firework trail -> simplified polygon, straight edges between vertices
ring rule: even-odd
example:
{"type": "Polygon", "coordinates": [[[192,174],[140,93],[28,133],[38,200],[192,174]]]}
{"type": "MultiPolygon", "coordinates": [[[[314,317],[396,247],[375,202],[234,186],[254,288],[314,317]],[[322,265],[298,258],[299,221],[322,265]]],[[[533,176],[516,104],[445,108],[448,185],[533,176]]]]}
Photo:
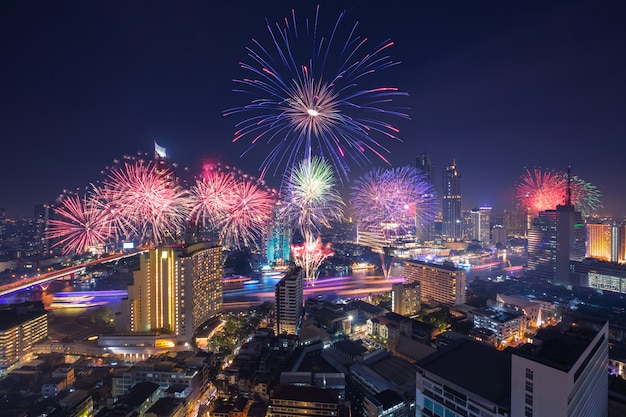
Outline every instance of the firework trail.
{"type": "Polygon", "coordinates": [[[92,248],[105,244],[114,237],[114,227],[108,214],[95,199],[84,194],[82,198],[76,195],[68,195],[63,198],[59,206],[52,209],[61,218],[49,220],[49,227],[45,238],[57,240],[51,247],[62,246],[64,254],[75,253],[80,254],[92,248]]]}
{"type": "MultiPolygon", "coordinates": [[[[385,170],[379,169],[373,169],[355,181],[351,195],[351,201],[353,210],[361,228],[373,237],[373,242],[381,240],[375,237],[379,236],[388,243],[391,239],[416,228],[434,217],[433,205],[435,194],[433,186],[420,171],[415,168],[409,166],[385,170]]],[[[384,248],[377,245],[374,249],[380,253],[382,267],[384,275],[388,280],[393,260],[386,266],[384,248]]]]}
{"type": "Polygon", "coordinates": [[[372,47],[368,39],[356,35],[356,23],[347,30],[345,40],[340,42],[346,12],[341,13],[331,31],[324,37],[318,24],[319,6],[314,21],[299,22],[293,11],[291,18],[267,27],[272,42],[267,46],[256,40],[247,50],[249,62],[239,64],[250,76],[233,81],[241,88],[234,90],[254,96],[247,105],[224,111],[224,115],[241,114],[245,118],[237,123],[233,143],[247,137],[252,145],[244,154],[263,142],[272,148],[261,165],[261,179],[272,165],[275,175],[281,167],[292,167],[298,160],[310,158],[313,153],[329,160],[341,177],[347,178],[349,170],[347,158],[361,165],[369,161],[369,154],[373,154],[387,162],[383,154],[390,152],[378,141],[378,137],[397,140],[398,129],[384,120],[389,116],[407,118],[407,114],[391,106],[395,97],[408,95],[393,87],[379,85],[376,79],[378,72],[397,65],[387,54],[393,42],[388,40],[372,47]]]}
{"type": "MultiPolygon", "coordinates": [[[[567,197],[568,175],[565,171],[549,170],[542,170],[534,167],[533,171],[526,169],[516,187],[516,199],[521,207],[527,211],[530,216],[535,217],[542,211],[556,209],[557,205],[565,204],[567,197]]],[[[570,180],[572,203],[584,216],[602,207],[600,191],[594,186],[575,176],[570,180]]]]}
{"type": "Polygon", "coordinates": [[[191,207],[193,201],[188,191],[176,183],[170,171],[158,169],[153,163],[139,159],[126,162],[122,165],[116,165],[110,169],[98,192],[105,199],[105,203],[113,213],[119,216],[118,225],[124,229],[119,233],[128,236],[138,235],[139,240],[151,239],[156,243],[162,242],[169,238],[173,238],[184,226],[188,218],[191,207]]]}
{"type": "Polygon", "coordinates": [[[330,243],[323,244],[319,236],[315,239],[310,238],[303,243],[298,245],[291,245],[292,256],[296,265],[302,267],[305,273],[305,279],[309,281],[313,286],[319,274],[319,268],[325,260],[334,255],[330,243]]]}
{"type": "Polygon", "coordinates": [[[310,159],[305,159],[289,171],[283,183],[282,204],[280,214],[301,231],[304,236],[317,232],[323,227],[330,227],[330,220],[339,219],[343,214],[343,201],[338,191],[332,168],[324,159],[315,156],[310,159]]]}

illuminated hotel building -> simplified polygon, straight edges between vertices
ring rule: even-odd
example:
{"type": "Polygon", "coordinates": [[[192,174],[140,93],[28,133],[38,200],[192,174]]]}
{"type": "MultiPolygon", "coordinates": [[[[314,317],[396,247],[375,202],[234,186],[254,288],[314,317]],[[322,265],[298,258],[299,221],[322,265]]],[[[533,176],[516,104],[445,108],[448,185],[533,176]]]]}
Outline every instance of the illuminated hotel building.
{"type": "Polygon", "coordinates": [[[626,247],[625,243],[626,233],[626,225],[604,224],[587,224],[587,248],[586,257],[594,258],[605,261],[624,263],[626,262],[626,247]]]}
{"type": "Polygon", "coordinates": [[[276,334],[298,334],[301,324],[304,310],[303,305],[303,289],[304,269],[297,267],[289,271],[275,286],[275,318],[276,334]]]}
{"type": "Polygon", "coordinates": [[[0,309],[0,375],[4,375],[14,368],[20,366],[22,362],[28,360],[32,352],[34,343],[42,340],[48,336],[48,324],[47,313],[44,309],[42,303],[33,302],[6,306],[0,309]]]}
{"type": "Polygon", "coordinates": [[[459,305],[465,303],[466,288],[466,279],[465,270],[456,267],[451,263],[437,264],[420,261],[405,261],[404,272],[405,277],[404,281],[406,285],[420,282],[421,298],[423,302],[441,304],[449,306],[459,305]]]}
{"type": "Polygon", "coordinates": [[[171,246],[159,247],[141,255],[139,270],[135,271],[133,284],[128,286],[128,298],[123,300],[122,311],[123,317],[118,324],[118,331],[135,332],[146,332],[163,331],[177,337],[181,341],[190,341],[196,329],[209,319],[219,314],[222,309],[222,267],[223,255],[221,246],[211,246],[207,243],[198,243],[187,246],[171,246]]]}
{"type": "Polygon", "coordinates": [[[461,177],[456,168],[456,162],[453,162],[453,165],[445,167],[443,171],[442,214],[442,233],[444,238],[450,240],[460,240],[462,236],[461,199],[461,177]]]}

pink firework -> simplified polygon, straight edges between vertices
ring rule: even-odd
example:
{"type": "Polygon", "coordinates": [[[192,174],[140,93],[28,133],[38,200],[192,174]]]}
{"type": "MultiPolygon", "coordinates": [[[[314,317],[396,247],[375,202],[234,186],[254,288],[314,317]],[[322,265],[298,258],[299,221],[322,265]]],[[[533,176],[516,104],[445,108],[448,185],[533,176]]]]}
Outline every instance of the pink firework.
{"type": "Polygon", "coordinates": [[[114,166],[110,171],[99,192],[105,199],[105,203],[113,213],[117,216],[116,223],[122,227],[122,234],[131,235],[136,234],[139,239],[151,239],[155,242],[162,242],[168,237],[173,237],[183,228],[188,216],[192,202],[189,192],[178,185],[171,171],[158,168],[150,162],[139,159],[129,162],[125,162],[123,166],[114,166]]]}
{"type": "Polygon", "coordinates": [[[563,204],[567,185],[563,175],[553,170],[547,170],[543,171],[535,167],[532,171],[527,169],[516,188],[516,198],[519,204],[532,216],[536,216],[539,212],[556,208],[557,205],[563,204]]]}
{"type": "Polygon", "coordinates": [[[81,254],[92,248],[103,245],[114,236],[114,229],[109,215],[93,197],[71,195],[63,198],[59,207],[55,207],[54,212],[61,218],[49,220],[49,229],[46,233],[46,238],[56,240],[52,247],[62,246],[64,254],[74,253],[81,254]]]}
{"type": "Polygon", "coordinates": [[[318,237],[314,240],[310,239],[299,245],[291,245],[291,250],[294,261],[298,266],[302,267],[305,273],[305,279],[312,284],[313,286],[319,274],[319,268],[325,260],[334,255],[330,243],[323,244],[320,237],[318,237]]]}
{"type": "Polygon", "coordinates": [[[255,243],[264,236],[268,225],[272,217],[274,207],[277,200],[276,192],[265,187],[264,182],[245,175],[236,180],[231,192],[226,196],[227,214],[218,219],[216,226],[223,244],[237,246],[242,243],[247,246],[255,243]]]}
{"type": "Polygon", "coordinates": [[[216,227],[228,214],[230,206],[231,196],[236,187],[236,181],[234,176],[230,173],[217,170],[207,170],[202,177],[197,179],[195,185],[190,188],[194,203],[190,213],[191,218],[196,224],[200,224],[206,226],[216,227]]]}

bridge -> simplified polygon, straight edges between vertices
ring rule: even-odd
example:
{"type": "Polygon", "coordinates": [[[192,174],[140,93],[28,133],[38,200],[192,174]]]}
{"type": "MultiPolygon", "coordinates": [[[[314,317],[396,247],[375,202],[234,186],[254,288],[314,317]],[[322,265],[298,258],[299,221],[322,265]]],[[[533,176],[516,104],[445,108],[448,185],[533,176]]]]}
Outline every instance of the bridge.
{"type": "Polygon", "coordinates": [[[125,258],[134,256],[140,253],[147,251],[149,249],[141,249],[133,251],[111,255],[106,257],[69,267],[13,282],[8,284],[0,285],[0,297],[24,290],[37,285],[42,285],[48,282],[67,277],[71,277],[82,274],[88,266],[96,265],[110,262],[114,262],[125,258]]]}

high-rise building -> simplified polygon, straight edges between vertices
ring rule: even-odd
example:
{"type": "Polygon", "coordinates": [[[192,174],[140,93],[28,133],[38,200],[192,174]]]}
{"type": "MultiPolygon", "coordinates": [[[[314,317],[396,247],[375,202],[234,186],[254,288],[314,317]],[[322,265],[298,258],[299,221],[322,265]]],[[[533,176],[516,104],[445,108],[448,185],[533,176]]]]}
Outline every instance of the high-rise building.
{"type": "Polygon", "coordinates": [[[539,213],[537,217],[533,219],[531,227],[528,233],[528,275],[536,278],[568,285],[577,283],[570,280],[570,261],[581,261],[585,256],[585,247],[586,229],[581,213],[575,210],[573,204],[558,205],[556,210],[547,210],[539,213]]]}
{"type": "Polygon", "coordinates": [[[444,238],[450,240],[460,240],[462,237],[461,198],[461,177],[457,170],[455,161],[453,164],[443,168],[442,189],[442,233],[444,238]]]}
{"type": "Polygon", "coordinates": [[[30,302],[16,305],[7,305],[0,309],[0,376],[8,372],[30,358],[34,344],[48,336],[48,323],[47,314],[41,302],[30,302]]]}
{"type": "MultiPolygon", "coordinates": [[[[425,220],[422,221],[422,224],[417,224],[417,231],[416,229],[417,238],[422,241],[430,241],[434,239],[435,230],[434,229],[434,220],[437,209],[433,198],[430,198],[430,202],[428,206],[423,208],[432,212],[432,215],[426,216],[425,220]]],[[[429,155],[425,152],[416,157],[416,167],[425,177],[425,178],[429,183],[434,184],[435,177],[434,174],[434,166],[431,162],[429,155]]]]}
{"type": "Polygon", "coordinates": [[[442,304],[449,306],[465,304],[466,286],[466,279],[465,270],[455,267],[453,263],[449,262],[445,262],[442,264],[437,264],[421,261],[407,260],[404,267],[405,284],[420,283],[421,296],[422,302],[442,304]]]}
{"type": "Polygon", "coordinates": [[[222,267],[223,255],[221,246],[211,246],[207,243],[198,243],[189,246],[175,245],[155,248],[141,255],[140,267],[134,274],[133,284],[128,286],[128,298],[124,299],[122,305],[122,315],[117,324],[118,330],[130,332],[142,332],[163,330],[183,340],[190,340],[194,332],[200,325],[222,312],[222,267]]]}
{"type": "Polygon", "coordinates": [[[626,232],[626,225],[608,224],[587,224],[587,257],[595,258],[600,260],[607,261],[624,263],[626,261],[625,256],[626,249],[624,246],[625,241],[624,236],[626,232]]]}
{"type": "Polygon", "coordinates": [[[533,343],[523,345],[514,350],[511,359],[511,416],[598,417],[608,415],[608,381],[607,377],[608,357],[608,322],[604,322],[567,316],[557,325],[541,329],[533,339],[533,343]]]}
{"type": "Polygon", "coordinates": [[[297,267],[289,271],[275,286],[275,316],[276,334],[298,334],[302,322],[303,312],[303,289],[304,269],[297,267]]]}
{"type": "Polygon", "coordinates": [[[282,219],[278,214],[278,210],[275,210],[272,222],[268,230],[266,246],[266,256],[267,260],[270,265],[284,265],[290,260],[290,250],[292,230],[287,222],[282,219]]]}
{"type": "Polygon", "coordinates": [[[527,215],[523,212],[516,210],[505,210],[503,218],[503,225],[507,232],[508,236],[521,237],[527,237],[527,215]]]}
{"type": "Polygon", "coordinates": [[[392,285],[392,311],[395,313],[406,316],[418,313],[421,309],[421,299],[420,282],[414,282],[410,284],[397,283],[392,285]]]}

